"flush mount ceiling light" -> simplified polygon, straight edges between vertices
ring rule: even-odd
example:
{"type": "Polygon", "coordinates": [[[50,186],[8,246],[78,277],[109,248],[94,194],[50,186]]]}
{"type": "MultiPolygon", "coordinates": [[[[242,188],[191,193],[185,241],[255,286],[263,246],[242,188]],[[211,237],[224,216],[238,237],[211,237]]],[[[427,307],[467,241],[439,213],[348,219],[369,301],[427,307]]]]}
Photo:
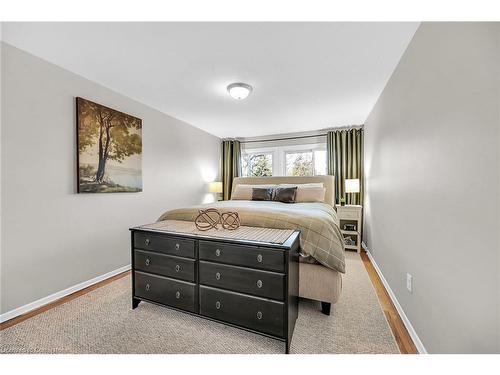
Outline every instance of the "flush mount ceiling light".
{"type": "Polygon", "coordinates": [[[249,85],[244,83],[233,83],[227,86],[227,88],[228,93],[235,99],[238,100],[242,100],[248,97],[250,93],[251,93],[253,88],[249,85]]]}

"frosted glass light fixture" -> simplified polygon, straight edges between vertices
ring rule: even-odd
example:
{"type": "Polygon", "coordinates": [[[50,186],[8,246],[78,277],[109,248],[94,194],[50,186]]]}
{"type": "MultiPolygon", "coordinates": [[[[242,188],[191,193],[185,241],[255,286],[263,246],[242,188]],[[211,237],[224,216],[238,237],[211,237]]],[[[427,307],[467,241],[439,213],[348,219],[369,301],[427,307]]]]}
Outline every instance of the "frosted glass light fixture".
{"type": "Polygon", "coordinates": [[[242,100],[248,97],[251,92],[252,92],[253,88],[249,85],[245,83],[233,83],[229,85],[228,84],[227,89],[228,93],[235,99],[238,100],[242,100]]]}
{"type": "Polygon", "coordinates": [[[359,179],[346,179],[345,182],[345,192],[348,193],[359,193],[360,191],[360,183],[359,179]]]}

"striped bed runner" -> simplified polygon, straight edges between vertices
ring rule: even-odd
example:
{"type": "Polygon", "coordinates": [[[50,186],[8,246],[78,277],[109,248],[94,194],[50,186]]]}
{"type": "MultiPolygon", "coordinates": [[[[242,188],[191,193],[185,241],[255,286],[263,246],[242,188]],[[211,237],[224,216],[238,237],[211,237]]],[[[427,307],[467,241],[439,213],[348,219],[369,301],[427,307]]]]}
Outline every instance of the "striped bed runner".
{"type": "Polygon", "coordinates": [[[207,237],[229,239],[245,240],[277,244],[283,244],[295,230],[290,229],[281,229],[241,226],[234,230],[229,230],[222,228],[212,229],[205,231],[201,231],[197,229],[194,222],[178,220],[165,220],[154,223],[140,226],[139,228],[156,230],[168,232],[197,235],[207,237]]]}

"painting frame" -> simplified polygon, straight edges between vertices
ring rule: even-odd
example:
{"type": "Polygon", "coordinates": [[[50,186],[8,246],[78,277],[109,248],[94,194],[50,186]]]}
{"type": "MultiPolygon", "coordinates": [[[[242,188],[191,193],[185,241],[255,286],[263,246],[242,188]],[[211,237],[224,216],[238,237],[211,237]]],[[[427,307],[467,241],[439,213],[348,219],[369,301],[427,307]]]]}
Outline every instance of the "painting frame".
{"type": "Polygon", "coordinates": [[[76,127],[76,190],[78,194],[107,193],[128,193],[143,192],[142,177],[142,119],[81,97],[75,97],[76,127]]]}

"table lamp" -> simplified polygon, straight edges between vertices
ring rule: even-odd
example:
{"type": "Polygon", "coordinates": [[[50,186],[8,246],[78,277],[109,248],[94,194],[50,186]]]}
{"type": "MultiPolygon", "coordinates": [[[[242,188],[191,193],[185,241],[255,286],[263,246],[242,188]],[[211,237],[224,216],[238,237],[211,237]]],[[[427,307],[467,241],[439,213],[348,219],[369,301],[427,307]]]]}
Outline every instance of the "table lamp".
{"type": "Polygon", "coordinates": [[[211,193],[215,194],[215,195],[218,201],[219,199],[218,194],[220,194],[224,191],[223,190],[222,182],[216,181],[212,182],[210,182],[208,186],[208,192],[211,193]]]}
{"type": "Polygon", "coordinates": [[[345,182],[345,192],[348,193],[359,193],[360,191],[360,180],[358,179],[346,179],[345,182]]]}

